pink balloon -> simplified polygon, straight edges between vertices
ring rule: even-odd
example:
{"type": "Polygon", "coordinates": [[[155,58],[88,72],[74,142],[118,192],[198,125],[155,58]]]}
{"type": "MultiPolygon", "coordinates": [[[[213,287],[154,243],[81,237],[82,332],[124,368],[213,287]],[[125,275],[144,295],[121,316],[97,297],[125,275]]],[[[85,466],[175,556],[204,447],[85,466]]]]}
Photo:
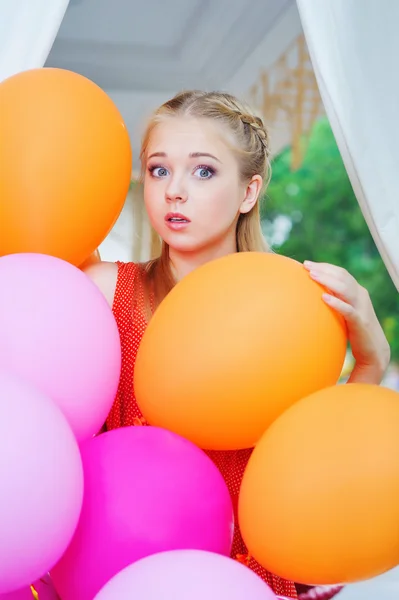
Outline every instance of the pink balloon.
{"type": "Polygon", "coordinates": [[[65,417],[57,406],[43,394],[26,382],[20,381],[13,376],[0,371],[0,594],[27,587],[45,573],[57,562],[69,544],[78,522],[83,499],[83,470],[78,445],[65,417]]]}
{"type": "Polygon", "coordinates": [[[66,416],[78,440],[82,441],[96,434],[102,426],[114,401],[120,376],[121,354],[119,333],[112,312],[100,291],[82,271],[63,260],[50,256],[38,254],[16,254],[0,257],[0,363],[2,367],[32,382],[57,403],[66,416]]]}
{"type": "Polygon", "coordinates": [[[151,554],[171,549],[188,548],[202,549],[228,555],[231,548],[233,529],[233,508],[227,487],[219,471],[205,453],[190,442],[168,431],[159,428],[135,426],[122,428],[105,433],[83,444],[81,448],[85,479],[85,494],[80,521],[72,542],[58,564],[50,573],[55,587],[63,600],[91,600],[106,582],[127,565],[151,554]]]}
{"type": "Polygon", "coordinates": [[[159,553],[143,559],[127,567],[111,579],[95,597],[95,600],[119,600],[123,599],[150,600],[276,600],[276,596],[263,580],[248,568],[232,559],[216,554],[195,550],[177,550],[169,552],[159,553]]]}

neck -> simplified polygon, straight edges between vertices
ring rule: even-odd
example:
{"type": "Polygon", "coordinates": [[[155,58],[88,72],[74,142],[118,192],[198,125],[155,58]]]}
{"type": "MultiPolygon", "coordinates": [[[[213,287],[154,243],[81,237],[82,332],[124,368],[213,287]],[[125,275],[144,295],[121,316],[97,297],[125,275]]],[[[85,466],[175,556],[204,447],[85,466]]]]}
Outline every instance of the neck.
{"type": "Polygon", "coordinates": [[[216,246],[206,247],[198,251],[188,252],[182,252],[169,247],[169,257],[171,264],[173,273],[177,281],[179,281],[185,276],[195,269],[212,260],[237,252],[235,237],[232,239],[225,239],[221,245],[220,240],[214,245],[216,246]]]}

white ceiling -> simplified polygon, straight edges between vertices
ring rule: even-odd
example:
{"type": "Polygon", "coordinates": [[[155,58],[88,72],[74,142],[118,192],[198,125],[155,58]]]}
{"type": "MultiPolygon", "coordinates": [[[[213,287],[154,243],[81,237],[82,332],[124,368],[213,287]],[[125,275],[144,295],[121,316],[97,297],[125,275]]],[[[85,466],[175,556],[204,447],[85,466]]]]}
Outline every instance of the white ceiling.
{"type": "Polygon", "coordinates": [[[126,122],[132,141],[134,161],[134,170],[138,169],[137,159],[143,125],[152,110],[183,88],[227,89],[243,97],[261,70],[276,60],[302,29],[294,0],[71,0],[64,19],[46,65],[69,69],[90,78],[106,91],[116,103],[126,122]]]}
{"type": "Polygon", "coordinates": [[[144,0],[71,0],[47,64],[71,69],[92,79],[105,89],[151,91],[165,90],[172,92],[183,87],[215,88],[224,85],[274,26],[294,0],[144,0]]]}

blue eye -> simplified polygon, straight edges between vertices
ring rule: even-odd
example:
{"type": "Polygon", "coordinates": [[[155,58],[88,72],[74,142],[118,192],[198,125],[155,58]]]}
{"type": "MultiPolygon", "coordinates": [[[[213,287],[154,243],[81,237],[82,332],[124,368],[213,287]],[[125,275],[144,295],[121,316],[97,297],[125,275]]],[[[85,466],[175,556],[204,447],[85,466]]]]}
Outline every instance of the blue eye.
{"type": "Polygon", "coordinates": [[[201,179],[210,179],[215,173],[214,169],[211,168],[206,166],[200,166],[195,169],[194,174],[198,174],[196,175],[201,179]]]}
{"type": "Polygon", "coordinates": [[[168,171],[165,167],[159,166],[154,166],[149,168],[149,171],[153,177],[160,178],[166,177],[168,175],[168,171]]]}

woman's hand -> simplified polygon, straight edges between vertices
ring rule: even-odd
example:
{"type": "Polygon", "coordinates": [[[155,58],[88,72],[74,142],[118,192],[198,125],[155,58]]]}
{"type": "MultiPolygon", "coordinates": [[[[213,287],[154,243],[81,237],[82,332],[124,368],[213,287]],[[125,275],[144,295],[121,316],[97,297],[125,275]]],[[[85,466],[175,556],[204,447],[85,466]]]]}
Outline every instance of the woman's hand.
{"type": "Polygon", "coordinates": [[[368,291],[364,288],[344,269],[330,264],[305,261],[304,266],[309,272],[311,278],[325,287],[329,293],[322,294],[324,301],[332,308],[344,317],[347,325],[349,339],[356,364],[348,382],[379,384],[389,364],[390,358],[390,347],[380,324],[376,316],[368,291]]]}

